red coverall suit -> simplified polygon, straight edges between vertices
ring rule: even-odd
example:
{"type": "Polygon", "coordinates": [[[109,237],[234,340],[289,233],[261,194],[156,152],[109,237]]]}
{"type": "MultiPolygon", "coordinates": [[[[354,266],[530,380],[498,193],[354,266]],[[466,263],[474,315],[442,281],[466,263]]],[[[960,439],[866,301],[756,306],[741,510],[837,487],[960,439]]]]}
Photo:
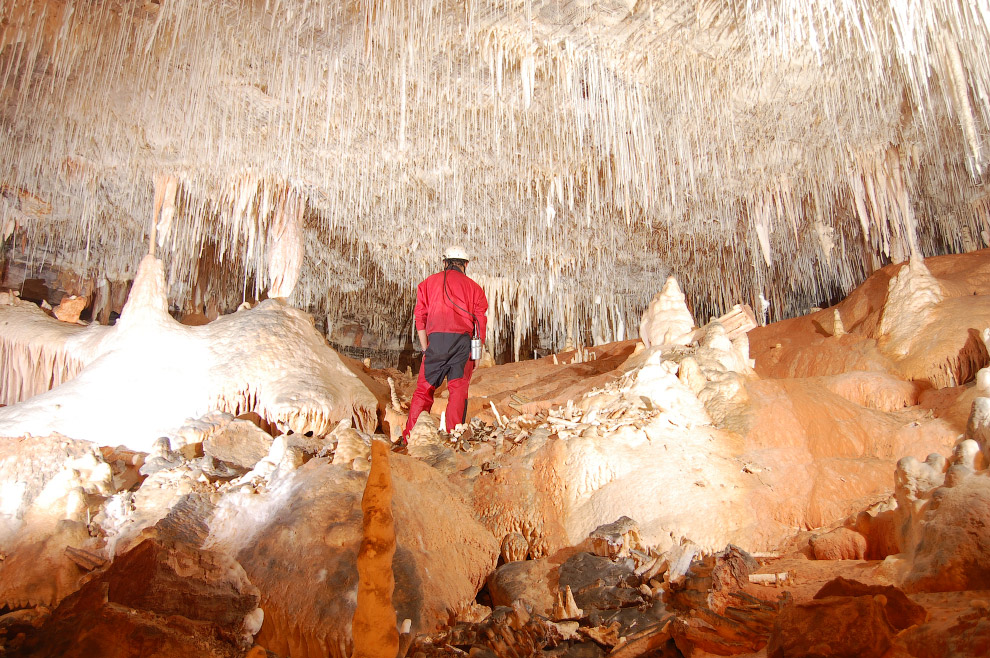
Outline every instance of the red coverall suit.
{"type": "Polygon", "coordinates": [[[428,344],[424,354],[416,390],[411,400],[408,421],[402,437],[407,438],[420,414],[431,409],[436,388],[447,378],[449,395],[446,411],[446,428],[448,432],[463,421],[466,415],[468,390],[474,363],[470,358],[470,341],[475,328],[479,337],[484,340],[486,330],[488,302],[483,289],[458,269],[452,267],[432,275],[418,285],[415,312],[416,329],[426,331],[428,344]]]}

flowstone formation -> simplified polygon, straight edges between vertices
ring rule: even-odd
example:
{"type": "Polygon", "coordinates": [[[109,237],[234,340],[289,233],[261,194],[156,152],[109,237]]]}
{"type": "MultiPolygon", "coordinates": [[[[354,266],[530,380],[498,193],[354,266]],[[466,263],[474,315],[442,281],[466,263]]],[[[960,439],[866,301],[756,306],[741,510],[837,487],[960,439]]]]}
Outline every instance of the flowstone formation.
{"type": "Polygon", "coordinates": [[[326,434],[340,419],[352,417],[356,426],[372,432],[377,424],[377,399],[326,344],[313,327],[312,318],[274,298],[201,327],[182,326],[167,313],[166,286],[161,262],[148,255],[142,264],[119,322],[114,327],[65,325],[21,304],[0,306],[0,321],[10,327],[3,344],[3,362],[8,404],[20,401],[10,393],[40,394],[0,410],[0,436],[43,435],[54,432],[89,441],[147,451],[159,436],[172,437],[175,449],[197,430],[197,419],[215,409],[236,415],[253,411],[283,432],[326,434]],[[43,393],[47,384],[61,384],[43,393]]]}
{"type": "MultiPolygon", "coordinates": [[[[990,509],[990,445],[987,441],[990,424],[986,411],[990,406],[990,366],[979,370],[970,416],[965,435],[957,442],[948,458],[936,454],[930,455],[923,463],[910,456],[899,461],[896,473],[896,507],[893,511],[895,537],[899,548],[898,579],[908,591],[950,591],[990,589],[990,560],[986,548],[990,539],[984,521],[990,509]]],[[[980,334],[990,350],[990,331],[983,329],[980,334]]]]}

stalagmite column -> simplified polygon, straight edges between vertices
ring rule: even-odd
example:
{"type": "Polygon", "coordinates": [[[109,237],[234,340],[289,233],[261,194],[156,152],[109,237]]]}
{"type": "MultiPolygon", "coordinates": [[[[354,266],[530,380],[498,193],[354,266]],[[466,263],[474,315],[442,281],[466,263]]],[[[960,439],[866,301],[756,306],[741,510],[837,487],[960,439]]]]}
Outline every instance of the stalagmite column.
{"type": "Polygon", "coordinates": [[[647,347],[664,344],[673,344],[686,345],[691,343],[694,320],[687,306],[685,297],[673,276],[669,276],[659,294],[654,297],[644,314],[639,326],[640,337],[647,347]]]}
{"type": "Polygon", "coordinates": [[[270,285],[267,296],[286,298],[290,296],[298,281],[304,259],[305,249],[303,222],[306,201],[294,193],[288,193],[282,198],[269,232],[268,263],[270,285]]]}
{"type": "Polygon", "coordinates": [[[945,298],[945,293],[940,283],[930,272],[920,257],[910,259],[889,282],[887,297],[883,307],[877,335],[881,349],[899,357],[905,356],[924,325],[929,321],[933,310],[945,298]]]}
{"type": "Polygon", "coordinates": [[[846,334],[844,326],[839,309],[835,308],[833,311],[833,336],[841,336],[846,334]]]}
{"type": "Polygon", "coordinates": [[[391,564],[396,549],[394,522],[391,506],[392,486],[389,463],[389,445],[382,441],[375,439],[372,443],[372,463],[362,503],[364,535],[357,559],[359,579],[356,608],[352,624],[354,647],[353,658],[395,658],[400,644],[392,598],[395,583],[391,564]]]}
{"type": "Polygon", "coordinates": [[[155,256],[155,246],[163,246],[168,235],[175,212],[175,200],[178,188],[178,181],[175,176],[158,174],[155,179],[154,213],[152,218],[149,254],[155,256]]]}

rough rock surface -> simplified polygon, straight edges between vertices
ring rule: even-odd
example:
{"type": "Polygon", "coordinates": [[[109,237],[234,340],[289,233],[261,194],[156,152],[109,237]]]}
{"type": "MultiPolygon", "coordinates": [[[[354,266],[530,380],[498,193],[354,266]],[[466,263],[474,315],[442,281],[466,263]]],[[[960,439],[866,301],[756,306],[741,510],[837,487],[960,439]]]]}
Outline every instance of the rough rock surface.
{"type": "Polygon", "coordinates": [[[60,321],[68,323],[78,323],[80,315],[87,305],[88,301],[85,297],[65,296],[61,301],[53,310],[54,316],[60,321]]]}
{"type": "Polygon", "coordinates": [[[811,538],[810,543],[815,559],[824,560],[859,559],[864,559],[868,548],[867,539],[861,533],[849,528],[838,528],[827,533],[811,538]]]}
{"type": "Polygon", "coordinates": [[[823,599],[829,597],[884,596],[884,609],[887,619],[895,629],[899,631],[925,622],[927,618],[927,613],[923,607],[909,598],[902,589],[892,586],[870,585],[854,580],[839,577],[830,581],[815,594],[814,599],[823,599]]]}
{"type": "Polygon", "coordinates": [[[248,628],[257,617],[258,591],[248,581],[239,565],[228,557],[182,545],[149,539],[114,561],[108,568],[62,602],[29,644],[16,651],[12,655],[78,657],[141,658],[149,656],[189,655],[229,658],[243,654],[252,634],[248,628]]]}

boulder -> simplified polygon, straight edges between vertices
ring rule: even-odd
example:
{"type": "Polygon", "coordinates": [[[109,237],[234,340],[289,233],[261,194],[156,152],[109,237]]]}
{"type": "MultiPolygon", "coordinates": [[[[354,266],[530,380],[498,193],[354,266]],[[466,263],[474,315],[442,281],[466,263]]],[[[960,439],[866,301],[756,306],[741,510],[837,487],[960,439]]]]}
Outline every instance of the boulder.
{"type": "Polygon", "coordinates": [[[590,536],[594,553],[599,556],[610,558],[623,557],[629,557],[629,551],[633,549],[642,550],[643,548],[639,533],[639,528],[635,521],[626,516],[622,516],[614,522],[600,526],[593,531],[590,536]]]}
{"type": "Polygon", "coordinates": [[[59,321],[70,323],[79,323],[79,318],[83,310],[87,307],[88,301],[86,297],[78,297],[73,295],[63,297],[60,303],[53,310],[54,315],[59,321]]]}
{"type": "Polygon", "coordinates": [[[24,649],[30,655],[82,658],[96,655],[112,658],[136,658],[154,655],[194,655],[206,658],[231,658],[242,655],[260,625],[259,594],[238,564],[230,556],[155,537],[145,540],[121,556],[58,606],[36,635],[29,638],[24,649]]]}
{"type": "Polygon", "coordinates": [[[632,560],[622,560],[615,562],[603,557],[582,552],[576,554],[561,565],[559,572],[559,588],[570,587],[576,604],[587,613],[591,609],[601,610],[612,609],[644,603],[639,588],[639,580],[635,575],[632,560]]]}
{"type": "Polygon", "coordinates": [[[884,596],[859,596],[855,597],[828,597],[799,604],[788,603],[781,610],[774,624],[767,647],[767,658],[880,658],[891,648],[895,630],[887,619],[884,608],[884,596]]]}
{"type": "Polygon", "coordinates": [[[501,565],[488,579],[488,587],[494,606],[510,606],[517,600],[523,600],[534,613],[550,617],[555,601],[554,592],[556,588],[552,572],[553,566],[547,559],[543,559],[511,562],[501,565]]]}
{"type": "MultiPolygon", "coordinates": [[[[228,494],[219,502],[206,545],[235,555],[261,593],[265,619],[257,642],[277,654],[298,657],[348,654],[358,581],[356,558],[363,535],[361,504],[368,473],[330,464],[323,458],[314,458],[270,482],[263,493],[228,494]]],[[[393,454],[391,460],[396,549],[392,565],[396,582],[393,601],[400,626],[408,618],[411,633],[430,633],[459,611],[471,606],[498,558],[498,542],[473,516],[460,491],[434,469],[408,456],[393,454]]]]}
{"type": "Polygon", "coordinates": [[[827,583],[815,594],[814,599],[823,599],[828,597],[845,596],[875,596],[882,595],[885,600],[884,608],[887,619],[895,629],[899,631],[925,622],[928,616],[925,608],[911,600],[902,590],[894,586],[870,585],[841,577],[838,577],[827,583]]]}
{"type": "Polygon", "coordinates": [[[820,560],[864,560],[868,547],[867,540],[861,533],[849,528],[841,527],[811,538],[810,543],[815,559],[820,560]]]}
{"type": "Polygon", "coordinates": [[[602,585],[610,586],[625,585],[638,587],[638,581],[630,560],[622,560],[615,562],[609,559],[583,552],[579,552],[564,562],[561,566],[559,572],[559,583],[561,588],[568,586],[576,592],[600,580],[602,585]]]}

